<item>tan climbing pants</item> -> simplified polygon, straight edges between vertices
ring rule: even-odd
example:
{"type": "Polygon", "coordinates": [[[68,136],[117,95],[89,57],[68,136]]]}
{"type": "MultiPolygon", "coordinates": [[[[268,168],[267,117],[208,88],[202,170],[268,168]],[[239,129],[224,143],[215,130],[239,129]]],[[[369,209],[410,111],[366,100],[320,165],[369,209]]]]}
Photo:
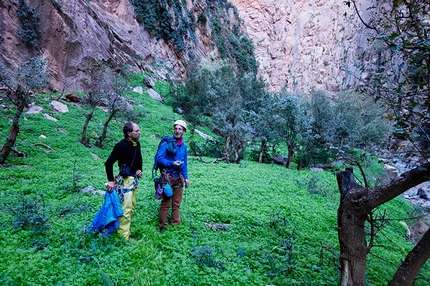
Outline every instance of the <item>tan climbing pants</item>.
{"type": "Polygon", "coordinates": [[[134,186],[134,182],[135,178],[131,176],[124,178],[124,190],[131,190],[124,193],[124,199],[121,204],[123,211],[123,216],[118,219],[120,224],[117,232],[122,235],[125,239],[129,239],[131,232],[130,230],[132,217],[133,215],[136,204],[136,200],[137,186],[134,186]]]}

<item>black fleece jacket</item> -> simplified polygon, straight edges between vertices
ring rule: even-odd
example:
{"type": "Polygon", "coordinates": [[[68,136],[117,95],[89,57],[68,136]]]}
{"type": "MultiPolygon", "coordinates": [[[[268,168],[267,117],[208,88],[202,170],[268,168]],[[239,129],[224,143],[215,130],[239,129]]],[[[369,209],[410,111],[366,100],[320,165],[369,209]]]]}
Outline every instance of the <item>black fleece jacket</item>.
{"type": "Polygon", "coordinates": [[[105,168],[107,176],[108,181],[114,181],[114,177],[113,166],[118,161],[118,168],[123,164],[130,166],[133,160],[134,153],[135,155],[136,153],[133,164],[131,168],[132,173],[136,173],[137,170],[142,170],[142,159],[140,142],[137,142],[136,147],[133,147],[132,143],[125,139],[123,139],[115,145],[110,155],[105,163],[105,168]]]}

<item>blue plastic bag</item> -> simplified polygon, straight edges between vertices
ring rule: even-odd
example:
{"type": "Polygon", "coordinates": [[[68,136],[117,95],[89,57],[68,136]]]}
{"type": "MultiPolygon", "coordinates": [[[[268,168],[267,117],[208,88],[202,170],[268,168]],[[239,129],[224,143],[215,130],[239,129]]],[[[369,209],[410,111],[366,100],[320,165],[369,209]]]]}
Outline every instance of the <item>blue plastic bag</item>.
{"type": "Polygon", "coordinates": [[[88,232],[104,233],[108,238],[112,232],[116,230],[119,226],[119,217],[123,216],[123,212],[122,208],[117,191],[114,190],[111,192],[106,191],[104,198],[104,202],[101,208],[97,213],[88,228],[88,232]]]}

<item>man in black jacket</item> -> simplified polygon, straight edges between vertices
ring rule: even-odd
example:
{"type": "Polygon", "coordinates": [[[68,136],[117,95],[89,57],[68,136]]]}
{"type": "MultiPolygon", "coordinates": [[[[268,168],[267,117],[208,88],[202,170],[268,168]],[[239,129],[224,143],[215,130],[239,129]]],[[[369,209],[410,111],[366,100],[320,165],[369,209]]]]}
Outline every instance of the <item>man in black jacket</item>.
{"type": "Polygon", "coordinates": [[[138,141],[141,133],[138,125],[133,122],[127,122],[123,128],[124,139],[123,139],[115,145],[109,157],[105,163],[105,168],[108,180],[106,187],[109,192],[116,190],[119,194],[124,214],[123,216],[119,218],[120,225],[117,231],[125,238],[134,240],[130,236],[130,229],[131,221],[136,204],[136,195],[138,184],[138,178],[142,177],[142,159],[140,142],[138,141]],[[118,167],[123,170],[122,165],[128,167],[129,172],[117,175],[115,179],[113,168],[115,162],[118,162],[118,167]]]}

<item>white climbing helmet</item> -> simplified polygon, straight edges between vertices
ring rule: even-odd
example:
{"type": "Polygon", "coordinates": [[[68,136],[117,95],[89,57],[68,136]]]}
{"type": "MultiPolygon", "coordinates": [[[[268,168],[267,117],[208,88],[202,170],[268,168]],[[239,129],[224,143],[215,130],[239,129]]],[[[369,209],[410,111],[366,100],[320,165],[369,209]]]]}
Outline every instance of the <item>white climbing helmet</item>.
{"type": "Polygon", "coordinates": [[[186,132],[187,128],[187,125],[185,121],[181,120],[177,120],[174,122],[174,126],[177,125],[179,125],[183,127],[186,132]]]}

